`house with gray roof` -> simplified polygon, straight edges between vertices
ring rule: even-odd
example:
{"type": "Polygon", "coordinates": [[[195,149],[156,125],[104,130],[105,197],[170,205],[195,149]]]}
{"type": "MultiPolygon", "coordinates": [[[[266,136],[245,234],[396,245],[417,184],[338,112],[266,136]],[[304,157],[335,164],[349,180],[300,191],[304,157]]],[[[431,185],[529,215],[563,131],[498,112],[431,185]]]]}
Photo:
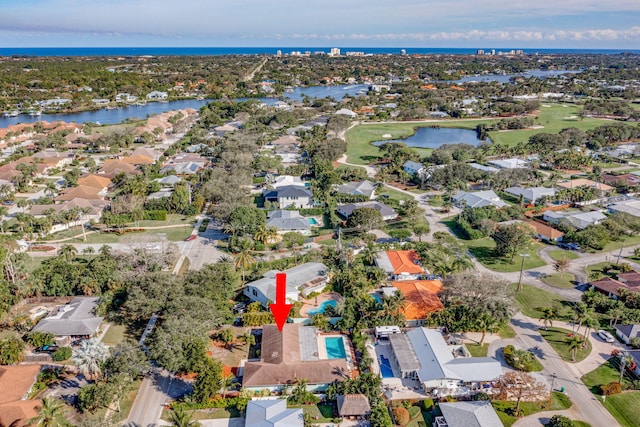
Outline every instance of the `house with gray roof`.
{"type": "Polygon", "coordinates": [[[502,375],[502,369],[500,363],[494,357],[469,357],[470,354],[462,344],[449,344],[438,330],[421,327],[410,330],[405,334],[393,334],[389,336],[393,357],[392,364],[394,372],[400,372],[402,378],[409,378],[419,381],[425,392],[434,392],[440,395],[455,394],[463,387],[479,388],[481,383],[487,383],[502,375]]]}
{"type": "Polygon", "coordinates": [[[392,208],[380,202],[374,201],[365,202],[351,203],[337,206],[337,211],[340,215],[346,219],[350,217],[354,210],[361,208],[372,208],[380,212],[384,221],[392,220],[398,217],[397,212],[392,208]]]}
{"type": "Polygon", "coordinates": [[[460,190],[452,197],[457,206],[463,206],[472,208],[476,208],[490,206],[494,206],[498,209],[508,205],[503,201],[501,200],[493,190],[489,190],[473,192],[469,192],[460,190]]]}
{"type": "Polygon", "coordinates": [[[488,163],[492,165],[501,169],[511,169],[526,168],[530,166],[528,161],[516,158],[510,158],[508,159],[502,159],[489,161],[488,163]]]}
{"type": "Polygon", "coordinates": [[[426,172],[426,168],[425,167],[422,163],[411,161],[409,160],[404,163],[403,167],[403,171],[413,176],[415,175],[419,176],[426,172]]]}
{"type": "MultiPolygon", "coordinates": [[[[287,275],[286,282],[286,300],[294,302],[298,301],[300,293],[305,297],[313,292],[321,292],[328,283],[327,268],[324,264],[315,262],[309,262],[283,271],[287,275]]],[[[268,308],[268,304],[275,301],[276,295],[276,285],[275,280],[276,274],[281,272],[274,270],[270,270],[264,274],[263,278],[249,283],[245,287],[243,293],[252,301],[260,302],[266,308],[268,308]]]]}
{"type": "Polygon", "coordinates": [[[525,202],[535,204],[537,200],[539,200],[544,197],[554,197],[556,193],[556,188],[536,187],[524,188],[517,186],[515,187],[511,187],[504,189],[504,193],[505,192],[512,195],[516,197],[522,196],[525,202]]]}
{"type": "Polygon", "coordinates": [[[336,192],[340,194],[361,195],[365,196],[370,199],[373,199],[375,196],[375,185],[369,181],[366,180],[362,181],[351,182],[336,186],[336,192]]]}
{"type": "Polygon", "coordinates": [[[276,202],[281,210],[291,207],[302,209],[310,208],[314,207],[313,198],[313,193],[304,186],[294,185],[284,185],[286,186],[279,187],[264,194],[265,201],[276,202]]]}
{"type": "Polygon", "coordinates": [[[640,324],[616,324],[615,326],[616,334],[625,344],[629,345],[632,338],[640,338],[640,324]]]}
{"type": "Polygon", "coordinates": [[[287,409],[287,399],[252,400],[248,402],[246,410],[246,418],[245,427],[304,427],[303,417],[302,408],[292,409],[287,409]]]}
{"type": "Polygon", "coordinates": [[[158,182],[162,186],[172,187],[179,183],[183,181],[183,179],[182,178],[175,175],[169,175],[167,176],[155,179],[154,181],[158,182]]]}
{"type": "Polygon", "coordinates": [[[57,344],[67,344],[72,341],[79,338],[92,336],[98,329],[104,317],[99,317],[94,314],[95,309],[99,301],[99,297],[74,297],[68,304],[57,307],[50,312],[48,316],[39,321],[32,331],[39,332],[51,333],[55,335],[57,344]]]}
{"type": "Polygon", "coordinates": [[[503,425],[494,409],[489,401],[461,401],[459,402],[442,402],[438,406],[443,416],[437,416],[434,422],[434,427],[502,427],[503,425]]]}
{"type": "Polygon", "coordinates": [[[469,163],[469,166],[475,169],[485,172],[495,173],[499,171],[500,170],[496,168],[491,166],[487,166],[476,163],[469,163]]]}
{"type": "Polygon", "coordinates": [[[584,229],[590,225],[599,224],[608,217],[599,211],[582,212],[552,211],[548,210],[548,211],[543,212],[543,220],[554,225],[563,224],[571,226],[579,230],[584,229]]]}
{"type": "Polygon", "coordinates": [[[266,224],[267,227],[275,227],[278,231],[278,232],[283,234],[289,232],[297,232],[304,235],[307,235],[311,233],[311,225],[308,219],[300,215],[299,211],[287,210],[277,210],[269,213],[266,224]]]}

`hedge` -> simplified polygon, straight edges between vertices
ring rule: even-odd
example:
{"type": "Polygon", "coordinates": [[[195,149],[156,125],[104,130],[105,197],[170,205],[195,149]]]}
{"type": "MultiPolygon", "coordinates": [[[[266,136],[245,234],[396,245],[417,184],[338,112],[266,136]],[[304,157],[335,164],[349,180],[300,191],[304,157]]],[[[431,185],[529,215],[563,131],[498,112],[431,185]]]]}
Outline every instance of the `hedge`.
{"type": "Polygon", "coordinates": [[[144,213],[144,220],[166,221],[167,219],[167,211],[165,210],[145,210],[144,213]]]}
{"type": "Polygon", "coordinates": [[[70,347],[61,347],[56,350],[56,351],[52,353],[52,358],[53,360],[58,362],[63,361],[69,359],[72,355],[72,351],[70,347]]]}

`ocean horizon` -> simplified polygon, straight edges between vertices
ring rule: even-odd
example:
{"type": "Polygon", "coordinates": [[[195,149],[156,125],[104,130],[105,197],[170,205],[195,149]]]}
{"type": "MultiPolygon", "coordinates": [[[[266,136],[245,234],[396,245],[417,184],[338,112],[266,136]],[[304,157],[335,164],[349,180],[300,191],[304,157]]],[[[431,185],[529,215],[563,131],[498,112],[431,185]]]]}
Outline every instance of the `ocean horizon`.
{"type": "MultiPolygon", "coordinates": [[[[276,55],[279,50],[283,54],[289,54],[293,52],[320,52],[329,53],[332,47],[37,47],[14,47],[1,47],[0,56],[32,56],[36,57],[57,56],[163,56],[209,56],[232,55],[276,55]]],[[[438,48],[376,47],[340,47],[341,54],[348,52],[363,52],[367,54],[401,54],[403,50],[409,55],[441,54],[462,55],[476,54],[478,49],[488,52],[492,50],[496,52],[508,52],[512,50],[522,50],[524,54],[600,54],[611,55],[623,53],[631,53],[640,54],[640,49],[569,49],[547,48],[483,48],[438,48]]]]}

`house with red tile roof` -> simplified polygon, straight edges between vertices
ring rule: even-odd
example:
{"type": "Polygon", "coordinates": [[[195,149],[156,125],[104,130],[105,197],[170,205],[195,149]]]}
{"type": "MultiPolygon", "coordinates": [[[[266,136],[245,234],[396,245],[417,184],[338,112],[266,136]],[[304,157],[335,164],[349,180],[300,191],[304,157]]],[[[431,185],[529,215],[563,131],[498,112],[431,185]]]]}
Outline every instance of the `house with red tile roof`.
{"type": "Polygon", "coordinates": [[[617,279],[606,277],[599,280],[590,282],[589,285],[595,290],[615,299],[619,297],[621,291],[640,293],[640,273],[633,271],[631,272],[618,274],[617,279]]]}
{"type": "Polygon", "coordinates": [[[26,425],[26,420],[37,415],[37,409],[41,404],[41,400],[23,400],[28,393],[35,381],[37,376],[41,369],[41,365],[20,365],[16,366],[0,366],[0,426],[22,427],[26,425]]]}
{"type": "Polygon", "coordinates": [[[404,302],[402,310],[405,320],[406,326],[411,327],[419,326],[423,325],[425,320],[432,313],[442,310],[444,307],[438,296],[444,287],[440,280],[404,280],[402,281],[395,281],[391,282],[391,286],[397,289],[404,298],[404,302]]]}
{"type": "Polygon", "coordinates": [[[528,220],[523,222],[532,228],[534,233],[534,236],[539,239],[548,242],[557,242],[561,241],[564,236],[563,232],[540,222],[532,220],[528,220]]]}
{"type": "Polygon", "coordinates": [[[381,268],[394,280],[412,280],[419,279],[424,273],[429,274],[421,265],[418,253],[413,250],[393,250],[389,251],[376,253],[375,261],[376,265],[381,268]]]}

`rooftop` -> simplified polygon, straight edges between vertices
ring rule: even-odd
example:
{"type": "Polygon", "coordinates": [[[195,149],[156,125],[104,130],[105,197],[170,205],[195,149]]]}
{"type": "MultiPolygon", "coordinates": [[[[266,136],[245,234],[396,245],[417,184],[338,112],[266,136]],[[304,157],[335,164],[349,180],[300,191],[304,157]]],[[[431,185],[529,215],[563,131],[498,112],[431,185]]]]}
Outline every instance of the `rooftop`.
{"type": "Polygon", "coordinates": [[[56,307],[48,316],[40,321],[33,329],[33,331],[50,332],[57,336],[80,336],[91,335],[97,330],[103,319],[102,317],[96,317],[93,313],[99,300],[99,297],[74,297],[69,304],[56,307]]]}

